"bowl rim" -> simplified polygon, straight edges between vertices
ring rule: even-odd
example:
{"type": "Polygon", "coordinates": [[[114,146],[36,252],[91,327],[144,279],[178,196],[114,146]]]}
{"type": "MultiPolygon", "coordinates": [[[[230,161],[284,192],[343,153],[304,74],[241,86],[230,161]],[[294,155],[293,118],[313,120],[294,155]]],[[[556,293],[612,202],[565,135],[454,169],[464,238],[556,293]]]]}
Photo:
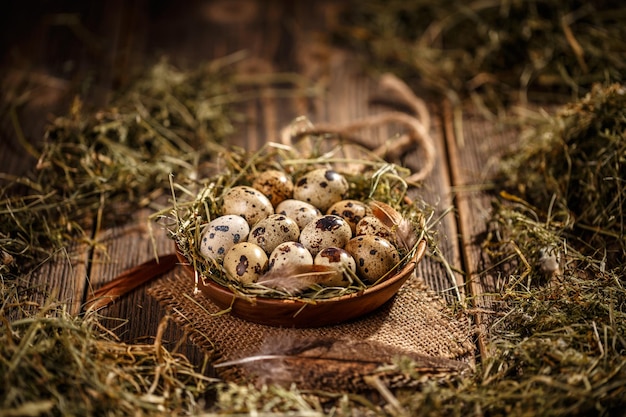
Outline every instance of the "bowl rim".
{"type": "MultiPolygon", "coordinates": [[[[402,280],[406,280],[413,271],[424,256],[427,246],[426,238],[422,238],[416,245],[415,253],[399,270],[390,277],[382,282],[352,293],[343,295],[337,297],[325,298],[317,300],[310,300],[300,299],[296,297],[290,298],[278,298],[255,295],[240,294],[233,291],[229,288],[220,284],[208,276],[201,276],[198,272],[199,280],[195,284],[196,288],[201,287],[208,287],[212,290],[220,293],[224,296],[228,296],[258,304],[269,304],[273,305],[282,304],[292,304],[300,306],[311,305],[316,305],[324,303],[335,303],[350,299],[357,298],[370,294],[380,292],[389,287],[395,285],[402,280]]],[[[189,261],[179,249],[177,244],[176,249],[176,254],[182,266],[193,274],[197,273],[189,261]]]]}

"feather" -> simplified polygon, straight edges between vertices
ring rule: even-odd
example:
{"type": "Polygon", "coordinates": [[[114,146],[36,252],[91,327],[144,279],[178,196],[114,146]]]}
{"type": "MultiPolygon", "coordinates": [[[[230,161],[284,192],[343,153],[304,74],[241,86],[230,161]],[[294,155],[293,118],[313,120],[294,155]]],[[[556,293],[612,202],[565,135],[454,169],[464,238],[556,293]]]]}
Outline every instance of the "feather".
{"type": "Polygon", "coordinates": [[[258,279],[256,284],[265,287],[283,291],[291,295],[300,293],[315,284],[323,284],[326,279],[336,275],[336,270],[330,267],[319,265],[288,265],[277,269],[270,270],[258,279]]]}
{"type": "Polygon", "coordinates": [[[383,222],[388,227],[392,230],[397,245],[401,246],[403,249],[408,250],[412,249],[417,242],[418,237],[414,226],[412,222],[404,218],[398,211],[388,204],[374,200],[369,203],[372,210],[373,215],[383,222]]]}
{"type": "Polygon", "coordinates": [[[397,228],[395,237],[397,244],[402,246],[405,250],[409,250],[414,247],[418,239],[416,231],[413,223],[406,219],[403,219],[400,223],[397,228]]]}
{"type": "Polygon", "coordinates": [[[293,382],[301,389],[320,389],[338,391],[349,390],[372,390],[367,381],[368,377],[375,376],[381,379],[391,386],[408,386],[417,382],[392,365],[399,357],[406,357],[412,361],[412,372],[435,377],[460,373],[469,368],[467,363],[445,358],[418,354],[371,340],[332,339],[323,337],[317,338],[286,338],[268,347],[262,347],[259,353],[213,365],[218,371],[224,368],[239,367],[248,375],[256,379],[257,384],[274,384],[289,387],[293,382]]]}
{"type": "Polygon", "coordinates": [[[372,209],[372,213],[388,227],[391,228],[397,227],[398,224],[404,220],[403,216],[395,209],[391,206],[385,203],[378,201],[374,200],[369,203],[370,208],[372,209]]]}
{"type": "Polygon", "coordinates": [[[89,310],[97,310],[107,306],[125,294],[145,283],[169,271],[174,268],[178,261],[176,254],[169,254],[151,260],[125,271],[103,286],[96,290],[86,302],[86,308],[89,310]]]}

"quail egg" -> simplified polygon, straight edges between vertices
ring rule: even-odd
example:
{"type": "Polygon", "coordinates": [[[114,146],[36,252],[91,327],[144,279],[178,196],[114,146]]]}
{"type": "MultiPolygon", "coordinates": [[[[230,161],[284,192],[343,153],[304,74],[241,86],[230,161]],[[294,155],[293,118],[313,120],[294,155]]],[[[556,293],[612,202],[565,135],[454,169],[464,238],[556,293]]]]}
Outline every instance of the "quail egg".
{"type": "Polygon", "coordinates": [[[300,233],[300,229],[295,221],[289,217],[283,214],[274,214],[256,223],[249,234],[248,241],[256,244],[262,248],[268,255],[281,243],[289,241],[297,241],[300,233]]]}
{"type": "Polygon", "coordinates": [[[278,204],[275,208],[275,213],[283,214],[295,220],[301,230],[311,221],[322,215],[319,209],[312,205],[303,201],[292,199],[287,199],[278,204]]]}
{"type": "Polygon", "coordinates": [[[262,192],[270,201],[274,207],[282,201],[291,198],[293,194],[294,186],[293,182],[289,175],[279,170],[268,170],[258,174],[258,175],[253,182],[252,187],[262,192]]]}
{"type": "Polygon", "coordinates": [[[299,242],[283,242],[274,249],[269,258],[269,269],[274,270],[289,266],[307,266],[313,264],[313,258],[310,252],[299,242]]]}
{"type": "Polygon", "coordinates": [[[363,202],[356,200],[341,200],[330,207],[326,213],[336,215],[342,217],[350,225],[353,235],[355,234],[357,223],[363,218],[371,212],[368,206],[363,202]]]}
{"type": "Polygon", "coordinates": [[[365,282],[370,284],[374,283],[391,270],[399,261],[399,255],[395,247],[387,240],[378,236],[368,235],[362,235],[351,239],[344,248],[347,251],[354,257],[358,276],[365,282]]]}
{"type": "Polygon", "coordinates": [[[345,287],[351,284],[351,280],[344,271],[349,270],[356,274],[356,264],[354,258],[344,249],[336,247],[327,247],[319,252],[314,259],[314,265],[326,266],[331,267],[334,271],[334,273],[330,274],[323,279],[321,283],[328,286],[338,286],[345,287]]]}
{"type": "Polygon", "coordinates": [[[343,218],[333,215],[324,215],[309,223],[301,232],[299,240],[309,251],[314,256],[323,249],[331,246],[342,247],[351,239],[352,233],[349,225],[343,218]]]}
{"type": "Polygon", "coordinates": [[[344,176],[333,170],[321,168],[306,173],[296,181],[294,192],[295,199],[307,202],[313,205],[324,212],[333,204],[343,199],[349,189],[349,184],[344,176]]]}
{"type": "Polygon", "coordinates": [[[355,235],[372,235],[382,237],[386,239],[391,240],[392,233],[390,228],[386,225],[380,219],[375,216],[364,216],[357,224],[355,231],[355,235]]]}
{"type": "Polygon", "coordinates": [[[237,243],[246,241],[250,230],[249,225],[243,217],[236,215],[224,215],[216,218],[207,224],[203,230],[200,242],[200,252],[206,259],[215,260],[221,260],[229,249],[237,243]]]}
{"type": "Polygon", "coordinates": [[[268,267],[268,257],[264,250],[256,244],[248,242],[244,242],[233,245],[228,251],[224,257],[223,264],[224,269],[230,278],[238,282],[245,284],[256,282],[258,278],[266,272],[268,267]]]}
{"type": "Polygon", "coordinates": [[[233,214],[241,216],[247,221],[250,226],[274,213],[273,207],[269,199],[261,192],[249,186],[235,186],[227,191],[223,196],[222,210],[222,214],[227,215],[233,214]]]}

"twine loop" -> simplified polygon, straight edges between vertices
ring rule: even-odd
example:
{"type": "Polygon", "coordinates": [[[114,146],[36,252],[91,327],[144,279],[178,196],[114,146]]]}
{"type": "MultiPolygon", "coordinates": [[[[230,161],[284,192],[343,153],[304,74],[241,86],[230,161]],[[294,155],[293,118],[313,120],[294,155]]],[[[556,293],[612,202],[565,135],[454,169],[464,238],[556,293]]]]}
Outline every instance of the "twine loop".
{"type": "Polygon", "coordinates": [[[365,117],[357,120],[342,124],[326,123],[314,125],[308,122],[297,121],[282,129],[280,135],[281,142],[285,145],[291,145],[301,137],[309,135],[330,135],[362,146],[368,149],[377,157],[384,159],[396,156],[413,147],[421,147],[424,152],[424,159],[419,170],[405,179],[408,183],[415,183],[424,180],[433,170],[436,160],[436,150],[433,138],[430,134],[431,120],[429,111],[424,101],[416,96],[410,88],[402,80],[391,74],[384,74],[379,81],[380,86],[408,106],[414,115],[398,111],[390,111],[365,117]],[[374,144],[356,134],[361,131],[392,123],[396,123],[404,126],[405,132],[395,138],[387,140],[382,144],[374,144]]]}

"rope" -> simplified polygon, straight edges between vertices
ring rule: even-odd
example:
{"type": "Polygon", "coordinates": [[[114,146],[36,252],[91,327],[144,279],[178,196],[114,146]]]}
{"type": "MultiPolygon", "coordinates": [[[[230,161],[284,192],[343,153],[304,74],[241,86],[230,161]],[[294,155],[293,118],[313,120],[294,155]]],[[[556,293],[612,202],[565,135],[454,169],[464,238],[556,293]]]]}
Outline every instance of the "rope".
{"type": "Polygon", "coordinates": [[[342,124],[335,124],[301,125],[297,130],[291,125],[281,129],[281,142],[286,145],[291,145],[295,137],[303,135],[327,135],[331,134],[356,143],[369,149],[377,156],[383,158],[391,154],[398,154],[412,145],[421,146],[425,154],[425,159],[419,171],[415,172],[406,179],[407,182],[418,182],[424,180],[433,170],[436,160],[436,152],[434,141],[429,132],[430,128],[430,115],[424,101],[417,97],[409,87],[402,80],[391,74],[384,74],[379,81],[380,85],[406,104],[417,117],[398,111],[391,111],[365,117],[358,120],[342,124]],[[382,145],[374,146],[354,134],[359,131],[391,123],[397,123],[405,126],[407,131],[392,141],[387,141],[382,145]]]}

